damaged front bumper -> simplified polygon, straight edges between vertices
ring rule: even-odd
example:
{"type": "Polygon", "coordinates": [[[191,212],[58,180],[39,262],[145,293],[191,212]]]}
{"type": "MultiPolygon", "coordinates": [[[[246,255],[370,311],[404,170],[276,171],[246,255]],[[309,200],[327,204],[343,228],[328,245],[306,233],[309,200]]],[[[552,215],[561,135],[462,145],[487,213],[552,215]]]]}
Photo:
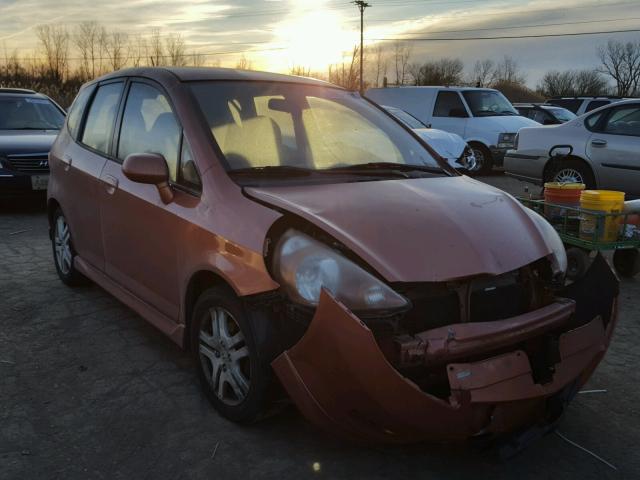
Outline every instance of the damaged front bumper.
{"type": "Polygon", "coordinates": [[[554,303],[533,312],[502,321],[455,324],[396,339],[395,353],[383,352],[368,327],[327,292],[323,292],[311,324],[300,341],[273,361],[272,366],[290,396],[304,415],[313,423],[326,430],[357,441],[405,443],[428,440],[459,440],[479,435],[508,433],[536,424],[547,424],[556,420],[577,389],[585,383],[605,353],[615,325],[617,309],[618,281],[605,260],[598,255],[586,276],[561,291],[554,303]],[[434,370],[442,369],[448,383],[448,394],[443,398],[423,389],[400,372],[405,365],[434,370]],[[532,355],[527,342],[540,342],[540,348],[532,355]]]}

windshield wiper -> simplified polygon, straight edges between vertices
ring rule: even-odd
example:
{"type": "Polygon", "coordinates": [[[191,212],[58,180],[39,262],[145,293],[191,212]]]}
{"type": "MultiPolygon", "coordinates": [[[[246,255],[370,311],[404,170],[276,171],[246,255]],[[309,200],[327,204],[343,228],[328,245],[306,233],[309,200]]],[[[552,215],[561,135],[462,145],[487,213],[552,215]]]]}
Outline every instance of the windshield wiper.
{"type": "Polygon", "coordinates": [[[59,130],[59,128],[51,127],[14,127],[16,128],[3,129],[6,130],[59,130]]]}
{"type": "Polygon", "coordinates": [[[511,111],[501,111],[500,113],[507,115],[515,116],[519,116],[519,114],[515,112],[511,111]]]}
{"type": "Polygon", "coordinates": [[[230,170],[229,174],[237,175],[256,176],[281,176],[285,177],[302,176],[306,176],[311,175],[314,171],[310,169],[301,167],[282,165],[275,165],[273,166],[251,167],[230,170]]]}
{"type": "Polygon", "coordinates": [[[443,173],[442,169],[438,167],[432,167],[425,165],[403,164],[388,162],[369,162],[369,163],[340,166],[321,170],[321,172],[334,172],[341,173],[343,172],[359,174],[396,174],[408,178],[405,172],[416,171],[431,173],[443,173]]]}

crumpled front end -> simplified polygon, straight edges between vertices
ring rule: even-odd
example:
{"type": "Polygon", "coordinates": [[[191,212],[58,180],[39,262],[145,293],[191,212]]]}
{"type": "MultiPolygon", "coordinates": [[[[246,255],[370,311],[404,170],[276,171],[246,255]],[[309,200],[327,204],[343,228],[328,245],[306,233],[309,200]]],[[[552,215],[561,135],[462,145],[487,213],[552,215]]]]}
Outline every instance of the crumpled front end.
{"type": "Polygon", "coordinates": [[[553,423],[560,416],[566,404],[587,380],[605,353],[615,325],[618,281],[605,260],[599,255],[582,279],[557,292],[553,300],[534,310],[503,320],[454,323],[414,333],[378,338],[364,322],[324,290],[308,329],[298,342],[275,359],[272,365],[285,388],[302,413],[313,423],[324,429],[356,441],[405,443],[429,440],[463,440],[474,436],[510,433],[530,426],[553,423]]]}

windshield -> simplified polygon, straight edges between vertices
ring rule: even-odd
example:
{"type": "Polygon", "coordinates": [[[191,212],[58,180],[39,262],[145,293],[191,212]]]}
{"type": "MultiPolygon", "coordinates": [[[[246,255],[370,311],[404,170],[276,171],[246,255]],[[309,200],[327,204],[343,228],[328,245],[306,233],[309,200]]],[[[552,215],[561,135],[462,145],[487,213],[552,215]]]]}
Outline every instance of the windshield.
{"type": "Polygon", "coordinates": [[[499,92],[494,90],[469,90],[463,92],[463,96],[472,112],[473,116],[492,116],[519,115],[507,98],[499,92]]]}
{"type": "Polygon", "coordinates": [[[576,115],[572,112],[564,108],[558,107],[545,107],[545,109],[551,113],[555,118],[563,122],[566,122],[576,118],[576,115]]]}
{"type": "Polygon", "coordinates": [[[405,111],[397,108],[384,106],[384,108],[396,118],[403,123],[408,127],[412,129],[417,129],[428,128],[423,123],[412,115],[405,111]]]}
{"type": "Polygon", "coordinates": [[[62,127],[65,118],[61,111],[50,101],[44,98],[20,97],[10,97],[0,96],[0,130],[33,130],[52,129],[58,130],[62,127]]]}
{"type": "Polygon", "coordinates": [[[292,172],[296,169],[318,173],[326,170],[376,164],[411,165],[440,170],[440,165],[414,137],[385,114],[355,93],[330,87],[310,86],[279,82],[260,82],[231,81],[227,82],[194,82],[191,87],[208,123],[208,127],[225,157],[228,171],[277,169],[292,172]]]}

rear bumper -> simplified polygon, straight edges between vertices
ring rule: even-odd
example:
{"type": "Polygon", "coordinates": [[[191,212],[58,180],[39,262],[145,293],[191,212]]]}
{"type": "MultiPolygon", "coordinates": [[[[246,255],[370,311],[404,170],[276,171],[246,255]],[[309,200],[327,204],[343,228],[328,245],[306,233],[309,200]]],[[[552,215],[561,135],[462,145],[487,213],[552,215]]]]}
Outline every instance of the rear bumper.
{"type": "Polygon", "coordinates": [[[504,168],[507,175],[526,181],[537,184],[542,184],[543,180],[544,168],[548,159],[547,157],[542,157],[531,155],[520,154],[514,151],[509,151],[504,158],[504,168]]]}
{"type": "Polygon", "coordinates": [[[520,318],[496,322],[450,325],[443,339],[441,328],[414,336],[423,343],[412,351],[426,367],[435,359],[445,367],[450,389],[449,398],[440,398],[422,390],[398,371],[383,354],[370,330],[343,305],[324,291],[311,324],[301,340],[274,360],[273,367],[285,388],[302,413],[317,426],[355,441],[402,443],[430,440],[460,440],[483,434],[503,434],[537,424],[549,424],[557,419],[557,399],[562,398],[562,407],[573,396],[567,394],[585,383],[605,353],[615,324],[618,281],[604,260],[599,256],[587,275],[561,294],[569,300],[560,300],[548,308],[539,310],[520,318]],[[523,339],[553,334],[557,340],[557,351],[552,363],[552,377],[543,382],[536,380],[530,357],[518,347],[523,339]],[[598,285],[599,298],[593,298],[594,285],[598,285]]]}

